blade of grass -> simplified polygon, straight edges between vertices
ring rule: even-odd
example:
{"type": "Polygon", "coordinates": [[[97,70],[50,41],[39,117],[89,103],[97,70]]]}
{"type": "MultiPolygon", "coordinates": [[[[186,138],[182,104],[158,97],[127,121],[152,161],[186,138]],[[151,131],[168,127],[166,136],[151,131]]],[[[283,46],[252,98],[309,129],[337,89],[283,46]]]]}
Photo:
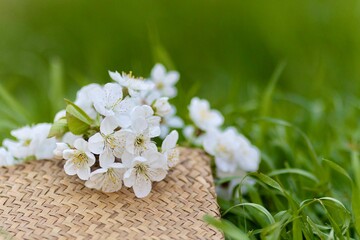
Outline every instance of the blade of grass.
{"type": "Polygon", "coordinates": [[[320,166],[320,162],[316,152],[313,145],[308,137],[301,129],[290,123],[286,121],[280,119],[265,117],[260,118],[254,119],[254,121],[264,121],[282,126],[288,127],[293,129],[301,135],[305,141],[306,144],[309,150],[310,155],[318,166],[319,168],[320,166]]]}
{"type": "Polygon", "coordinates": [[[222,231],[226,236],[231,237],[231,239],[238,240],[250,240],[250,239],[247,234],[242,231],[230,222],[226,220],[222,219],[219,220],[214,218],[214,217],[207,215],[203,217],[204,221],[222,231]]]}
{"type": "Polygon", "coordinates": [[[268,225],[274,224],[275,222],[275,220],[268,210],[266,209],[262,206],[258,204],[252,203],[239,203],[241,204],[237,204],[231,207],[226,211],[223,213],[223,217],[224,216],[230,211],[234,208],[241,207],[250,207],[255,209],[259,212],[261,213],[266,217],[267,221],[266,226],[264,221],[262,224],[262,227],[266,227],[268,225]]]}
{"type": "Polygon", "coordinates": [[[279,63],[270,79],[270,80],[265,90],[262,101],[260,112],[260,116],[264,117],[269,115],[268,114],[269,110],[271,106],[272,100],[271,101],[277,82],[279,81],[280,77],[284,70],[286,66],[286,62],[284,61],[283,61],[279,63]]]}
{"type": "Polygon", "coordinates": [[[0,98],[3,99],[4,103],[18,115],[22,116],[22,118],[26,119],[26,122],[28,122],[29,118],[28,112],[25,109],[20,102],[19,102],[3,87],[0,83],[0,98]]]}
{"type": "Polygon", "coordinates": [[[62,64],[59,58],[53,58],[50,62],[50,67],[49,88],[49,97],[51,102],[52,110],[54,114],[60,109],[64,106],[63,105],[62,99],[64,98],[63,83],[64,79],[63,78],[63,71],[62,64]]]}
{"type": "Polygon", "coordinates": [[[278,176],[276,175],[291,174],[295,174],[300,175],[309,179],[317,183],[319,183],[319,179],[314,175],[304,170],[300,169],[292,169],[288,168],[290,169],[283,169],[275,170],[267,174],[269,177],[278,176]]]}
{"type": "Polygon", "coordinates": [[[149,24],[148,26],[149,32],[148,30],[149,36],[149,37],[152,48],[153,57],[155,62],[163,63],[166,66],[171,69],[175,69],[175,66],[169,54],[166,50],[164,46],[161,44],[158,32],[154,24],[149,24]]]}

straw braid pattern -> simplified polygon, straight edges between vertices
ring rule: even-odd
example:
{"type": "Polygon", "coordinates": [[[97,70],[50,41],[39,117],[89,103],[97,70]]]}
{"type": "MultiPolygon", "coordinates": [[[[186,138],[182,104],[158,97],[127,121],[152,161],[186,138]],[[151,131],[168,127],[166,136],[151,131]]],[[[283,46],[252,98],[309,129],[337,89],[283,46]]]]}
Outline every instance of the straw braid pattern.
{"type": "Polygon", "coordinates": [[[222,234],[209,227],[202,219],[205,214],[215,216],[219,214],[208,157],[201,150],[192,150],[183,148],[181,152],[181,161],[169,174],[164,181],[153,184],[153,189],[148,198],[142,199],[137,199],[132,191],[124,187],[120,192],[108,194],[86,188],[81,180],[76,177],[67,176],[63,170],[64,161],[49,160],[43,161],[37,161],[7,168],[0,168],[0,235],[5,236],[4,232],[16,239],[165,239],[223,239],[222,234]]]}

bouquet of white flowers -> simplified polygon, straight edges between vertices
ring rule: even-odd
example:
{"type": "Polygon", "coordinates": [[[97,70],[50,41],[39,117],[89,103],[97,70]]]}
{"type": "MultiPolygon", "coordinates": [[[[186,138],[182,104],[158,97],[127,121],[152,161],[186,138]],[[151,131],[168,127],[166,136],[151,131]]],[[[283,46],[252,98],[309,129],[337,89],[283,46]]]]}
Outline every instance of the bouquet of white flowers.
{"type": "Polygon", "coordinates": [[[170,168],[176,165],[179,159],[179,152],[176,148],[178,133],[174,130],[169,133],[170,128],[182,127],[183,123],[181,119],[175,115],[175,108],[169,104],[169,98],[176,96],[177,92],[175,85],[179,78],[179,74],[174,71],[167,72],[162,64],[156,64],[149,79],[136,78],[131,74],[108,72],[113,81],[102,86],[97,84],[90,84],[78,91],[76,100],[72,102],[66,99],[67,107],[56,115],[54,124],[40,124],[13,131],[12,135],[18,140],[5,140],[0,152],[1,165],[9,165],[33,159],[47,159],[52,158],[65,159],[64,171],[69,175],[77,175],[80,179],[85,181],[87,187],[107,192],[114,192],[120,190],[123,184],[128,187],[132,187],[136,196],[140,198],[145,197],[150,193],[153,181],[160,181],[165,178],[170,168]],[[160,149],[157,145],[155,139],[159,142],[163,139],[160,149]]]}
{"type": "Polygon", "coordinates": [[[169,169],[176,165],[179,160],[179,152],[176,147],[179,136],[177,131],[170,129],[183,128],[184,137],[193,145],[203,147],[206,152],[214,157],[216,166],[217,177],[239,176],[232,185],[239,183],[246,172],[257,171],[260,161],[260,152],[245,136],[241,134],[233,127],[223,129],[224,117],[219,111],[211,108],[208,101],[196,97],[191,100],[189,107],[190,118],[194,124],[184,127],[182,119],[177,116],[175,107],[169,103],[169,99],[178,95],[175,85],[179,79],[179,73],[175,71],[167,72],[164,66],[157,63],[152,70],[150,78],[146,79],[134,77],[131,73],[108,72],[112,81],[102,86],[98,84],[90,84],[78,90],[75,102],[66,100],[66,109],[62,110],[56,114],[53,124],[39,124],[31,127],[27,126],[10,132],[16,140],[5,139],[0,150],[0,165],[11,165],[30,160],[36,160],[56,158],[65,160],[64,169],[67,175],[77,175],[80,179],[86,181],[85,186],[105,192],[115,192],[121,189],[122,185],[133,188],[136,196],[140,198],[145,197],[150,193],[153,181],[162,181],[166,176],[169,169]]]}

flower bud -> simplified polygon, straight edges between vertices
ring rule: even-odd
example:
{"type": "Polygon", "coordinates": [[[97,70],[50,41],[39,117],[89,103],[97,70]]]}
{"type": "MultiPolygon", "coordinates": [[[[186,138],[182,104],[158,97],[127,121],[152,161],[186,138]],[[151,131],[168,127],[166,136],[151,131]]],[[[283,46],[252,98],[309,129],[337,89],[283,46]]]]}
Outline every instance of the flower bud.
{"type": "Polygon", "coordinates": [[[155,111],[156,115],[163,117],[167,115],[171,112],[171,106],[168,101],[168,99],[167,97],[163,97],[158,99],[157,99],[154,104],[153,107],[155,111]]]}
{"type": "Polygon", "coordinates": [[[57,159],[63,159],[63,151],[70,148],[69,147],[66,143],[56,143],[56,148],[53,153],[54,153],[54,158],[57,159]]]}

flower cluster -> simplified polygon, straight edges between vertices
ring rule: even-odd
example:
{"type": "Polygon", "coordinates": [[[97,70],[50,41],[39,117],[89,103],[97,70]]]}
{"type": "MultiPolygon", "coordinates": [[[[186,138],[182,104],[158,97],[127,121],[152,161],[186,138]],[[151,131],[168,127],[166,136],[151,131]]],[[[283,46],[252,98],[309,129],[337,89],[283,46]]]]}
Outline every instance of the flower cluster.
{"type": "Polygon", "coordinates": [[[84,180],[87,187],[92,188],[105,192],[114,192],[120,190],[124,185],[133,189],[136,196],[140,198],[145,197],[151,192],[152,182],[162,180],[167,176],[168,170],[176,165],[179,160],[179,152],[176,147],[178,139],[178,132],[172,129],[183,128],[183,132],[188,141],[198,146],[202,146],[208,154],[214,156],[218,177],[244,176],[246,172],[257,171],[260,163],[260,151],[244,136],[233,127],[223,129],[224,117],[220,112],[211,108],[209,102],[196,97],[192,99],[188,108],[193,124],[185,127],[182,119],[177,116],[175,107],[168,102],[178,94],[175,85],[179,79],[179,74],[174,71],[167,71],[163,65],[157,63],[152,70],[149,79],[136,78],[130,73],[108,72],[112,81],[104,85],[92,84],[85,86],[78,91],[74,103],[66,99],[67,107],[56,114],[53,124],[44,123],[15,130],[11,132],[14,139],[5,139],[0,150],[0,166],[12,165],[26,161],[56,158],[65,160],[64,169],[67,175],[75,175],[84,180]],[[162,141],[161,148],[158,144],[162,141]]]}
{"type": "Polygon", "coordinates": [[[48,139],[49,131],[50,133],[51,124],[43,123],[32,126],[28,126],[18,129],[12,131],[11,134],[15,139],[5,139],[3,142],[3,147],[0,147],[0,166],[7,166],[16,164],[32,160],[36,160],[49,159],[53,158],[53,152],[56,146],[56,139],[53,137],[48,139]]]}
{"type": "Polygon", "coordinates": [[[123,184],[127,187],[133,188],[135,195],[140,198],[147,196],[151,190],[153,181],[160,181],[164,179],[169,169],[177,164],[179,157],[179,152],[176,147],[179,134],[174,130],[169,133],[171,128],[178,128],[183,126],[182,120],[176,116],[174,107],[169,103],[169,99],[176,96],[177,92],[175,85],[179,78],[179,74],[173,71],[167,72],[163,65],[158,64],[153,68],[150,79],[135,78],[131,73],[108,72],[113,81],[102,86],[97,84],[91,84],[84,87],[78,92],[75,102],[67,101],[67,107],[56,115],[54,123],[50,131],[50,135],[62,140],[58,142],[54,154],[58,158],[67,160],[63,168],[68,175],[77,175],[80,179],[84,180],[87,187],[107,192],[114,192],[120,190],[123,184]],[[164,139],[159,150],[154,138],[164,139]]]}
{"type": "Polygon", "coordinates": [[[257,171],[260,163],[260,151],[254,146],[250,142],[246,137],[241,134],[233,127],[229,127],[224,130],[220,129],[224,122],[224,118],[220,112],[210,108],[209,102],[196,97],[191,100],[189,107],[190,117],[194,124],[185,127],[183,133],[186,138],[195,145],[202,146],[208,154],[214,156],[217,169],[217,173],[219,177],[235,176],[246,172],[257,171]]]}

